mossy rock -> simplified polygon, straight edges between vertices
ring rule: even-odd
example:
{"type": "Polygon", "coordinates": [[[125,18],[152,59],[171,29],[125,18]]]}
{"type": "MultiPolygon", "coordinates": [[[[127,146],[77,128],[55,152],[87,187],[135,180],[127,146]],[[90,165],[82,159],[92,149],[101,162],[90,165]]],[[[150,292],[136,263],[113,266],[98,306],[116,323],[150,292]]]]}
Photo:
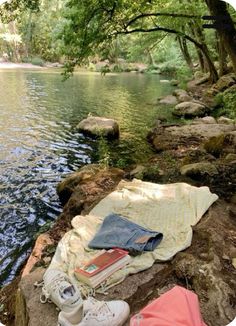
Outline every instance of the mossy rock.
{"type": "Polygon", "coordinates": [[[225,142],[225,136],[226,135],[222,134],[221,135],[213,137],[212,137],[207,141],[206,141],[204,145],[204,149],[209,153],[215,156],[216,157],[220,157],[223,151],[225,142]]]}
{"type": "Polygon", "coordinates": [[[181,175],[187,176],[191,178],[196,179],[200,178],[205,175],[214,176],[218,174],[218,170],[217,170],[216,166],[211,163],[207,162],[198,162],[200,163],[195,163],[182,166],[180,169],[181,175]]]}

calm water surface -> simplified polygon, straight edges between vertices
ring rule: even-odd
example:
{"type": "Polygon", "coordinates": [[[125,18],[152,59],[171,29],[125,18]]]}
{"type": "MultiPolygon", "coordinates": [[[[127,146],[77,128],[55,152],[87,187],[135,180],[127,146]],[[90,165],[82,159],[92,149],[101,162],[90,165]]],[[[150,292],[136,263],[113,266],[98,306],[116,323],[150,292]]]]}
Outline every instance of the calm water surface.
{"type": "Polygon", "coordinates": [[[125,74],[100,76],[99,74],[85,73],[78,74],[63,84],[59,71],[0,70],[0,285],[12,280],[29,253],[34,237],[47,222],[54,221],[61,211],[61,207],[55,189],[62,177],[85,164],[98,161],[98,142],[82,135],[75,129],[78,122],[90,113],[97,115],[115,118],[120,123],[121,137],[119,142],[111,143],[109,149],[112,162],[117,163],[139,161],[151,154],[151,150],[145,140],[146,133],[161,110],[155,103],[158,97],[170,93],[171,87],[166,83],[160,83],[159,77],[155,75],[125,74]]]}

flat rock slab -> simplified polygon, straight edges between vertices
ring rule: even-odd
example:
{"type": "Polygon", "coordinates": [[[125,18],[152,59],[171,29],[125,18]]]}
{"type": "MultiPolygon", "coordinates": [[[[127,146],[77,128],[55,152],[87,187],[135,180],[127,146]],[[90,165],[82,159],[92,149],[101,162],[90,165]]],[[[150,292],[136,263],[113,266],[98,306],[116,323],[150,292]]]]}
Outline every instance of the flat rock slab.
{"type": "MultiPolygon", "coordinates": [[[[208,326],[218,326],[227,325],[235,316],[235,312],[236,270],[234,266],[236,255],[235,247],[236,231],[236,215],[232,213],[236,205],[230,205],[222,200],[218,200],[209,210],[201,220],[194,228],[194,232],[192,244],[188,249],[183,252],[178,253],[172,261],[165,264],[155,264],[148,270],[130,276],[120,284],[108,290],[108,295],[97,295],[96,298],[100,300],[122,299],[127,301],[131,308],[131,315],[137,312],[152,300],[168,290],[176,284],[181,285],[191,290],[195,291],[199,298],[200,306],[203,318],[208,326]]],[[[16,326],[56,326],[58,313],[53,304],[41,304],[39,300],[41,289],[34,287],[34,282],[42,280],[44,269],[36,269],[35,271],[22,279],[20,283],[17,295],[16,310],[16,326]]],[[[123,326],[129,326],[128,322],[123,326]]]]}
{"type": "Polygon", "coordinates": [[[216,137],[224,134],[228,134],[233,140],[235,137],[235,132],[236,127],[232,124],[231,125],[223,124],[218,124],[214,123],[210,124],[201,123],[195,124],[196,123],[187,125],[179,126],[175,126],[155,128],[148,136],[149,141],[153,144],[154,147],[158,152],[171,149],[175,149],[179,146],[192,145],[198,145],[212,137],[216,137]]]}
{"type": "Polygon", "coordinates": [[[102,117],[88,117],[80,122],[77,127],[79,131],[84,132],[82,133],[86,134],[99,137],[102,136],[108,138],[115,139],[119,138],[119,126],[117,122],[115,120],[102,117]]]}
{"type": "Polygon", "coordinates": [[[45,269],[39,268],[32,273],[22,278],[19,287],[17,294],[16,301],[16,305],[15,326],[56,326],[58,318],[58,312],[53,304],[49,303],[43,304],[40,301],[40,296],[42,289],[34,286],[34,282],[41,282],[45,269]]]}

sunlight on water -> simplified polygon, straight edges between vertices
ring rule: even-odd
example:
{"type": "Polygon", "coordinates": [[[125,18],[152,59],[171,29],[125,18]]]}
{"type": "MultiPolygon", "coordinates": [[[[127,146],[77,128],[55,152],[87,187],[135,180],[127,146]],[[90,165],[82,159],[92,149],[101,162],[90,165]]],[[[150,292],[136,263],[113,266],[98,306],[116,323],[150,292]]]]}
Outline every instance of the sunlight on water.
{"type": "Polygon", "coordinates": [[[44,71],[10,70],[12,71],[0,71],[0,223],[0,284],[11,280],[27,256],[31,247],[34,236],[45,223],[53,220],[59,215],[61,208],[55,190],[57,184],[63,176],[85,164],[97,161],[97,141],[84,136],[76,131],[76,126],[80,120],[86,117],[88,113],[117,119],[121,128],[121,140],[110,145],[111,157],[114,163],[120,158],[131,161],[138,161],[151,153],[151,149],[145,141],[146,134],[155,119],[159,109],[157,105],[153,105],[159,96],[168,94],[172,88],[167,84],[159,83],[159,77],[152,75],[129,74],[109,75],[102,77],[98,74],[77,74],[66,83],[62,83],[60,74],[44,71]]]}

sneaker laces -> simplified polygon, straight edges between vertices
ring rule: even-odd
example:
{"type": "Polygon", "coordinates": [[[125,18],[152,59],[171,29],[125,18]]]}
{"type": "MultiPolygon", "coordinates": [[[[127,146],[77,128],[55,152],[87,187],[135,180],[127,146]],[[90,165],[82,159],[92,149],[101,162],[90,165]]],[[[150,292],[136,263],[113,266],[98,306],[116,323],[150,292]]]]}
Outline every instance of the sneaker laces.
{"type": "Polygon", "coordinates": [[[92,298],[91,302],[93,306],[91,309],[87,310],[87,315],[85,312],[85,316],[91,315],[92,316],[104,315],[104,316],[108,314],[108,313],[111,314],[111,311],[108,305],[105,301],[98,301],[92,298]]]}
{"type": "MultiPolygon", "coordinates": [[[[56,290],[59,289],[59,292],[62,298],[64,298],[63,295],[64,293],[65,295],[65,289],[73,288],[73,285],[71,285],[68,280],[64,275],[60,275],[51,280],[51,282],[46,285],[44,283],[44,286],[42,288],[42,293],[40,296],[40,301],[41,303],[45,303],[49,301],[50,295],[52,293],[56,290]],[[68,286],[69,283],[70,285],[68,286]]],[[[71,293],[72,295],[72,290],[71,293]]]]}

